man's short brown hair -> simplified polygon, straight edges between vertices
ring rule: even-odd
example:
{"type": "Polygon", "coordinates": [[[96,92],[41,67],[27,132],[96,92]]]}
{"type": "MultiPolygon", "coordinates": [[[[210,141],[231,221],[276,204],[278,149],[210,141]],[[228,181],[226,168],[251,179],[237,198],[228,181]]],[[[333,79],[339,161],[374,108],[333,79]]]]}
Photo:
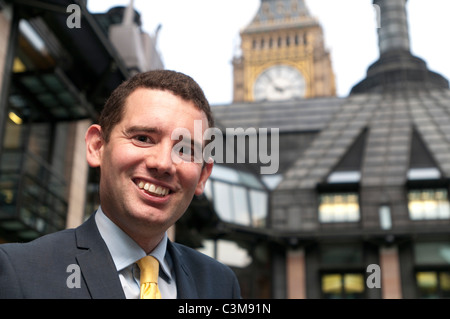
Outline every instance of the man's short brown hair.
{"type": "Polygon", "coordinates": [[[170,92],[186,101],[192,102],[200,110],[204,112],[207,118],[209,127],[214,127],[214,121],[208,100],[206,98],[203,91],[198,84],[190,77],[182,73],[168,70],[156,70],[137,74],[121,84],[115,89],[107,100],[99,118],[99,125],[102,127],[103,137],[107,143],[110,137],[111,132],[115,126],[122,120],[126,100],[136,89],[141,88],[156,89],[170,92]]]}

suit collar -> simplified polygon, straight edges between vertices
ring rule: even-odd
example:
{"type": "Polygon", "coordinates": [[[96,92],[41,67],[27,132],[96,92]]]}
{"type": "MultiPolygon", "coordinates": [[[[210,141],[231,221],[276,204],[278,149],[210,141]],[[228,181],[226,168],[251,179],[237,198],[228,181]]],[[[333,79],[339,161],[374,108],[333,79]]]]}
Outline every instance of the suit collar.
{"type": "Polygon", "coordinates": [[[92,298],[106,299],[125,298],[123,290],[114,264],[106,245],[100,235],[94,219],[95,213],[89,219],[75,230],[77,246],[79,251],[76,257],[90,294],[92,298]]]}
{"type": "Polygon", "coordinates": [[[177,248],[175,244],[168,240],[168,244],[167,249],[168,249],[173,262],[173,267],[174,267],[177,289],[177,299],[196,299],[199,297],[198,294],[194,279],[189,269],[184,262],[182,252],[177,248]]]}
{"type": "MultiPolygon", "coordinates": [[[[114,263],[106,245],[101,237],[95,222],[95,213],[89,219],[75,230],[77,246],[80,252],[76,257],[90,294],[93,299],[123,299],[125,297],[114,263]]],[[[196,299],[199,295],[192,275],[189,269],[184,262],[182,253],[175,244],[168,240],[167,247],[173,262],[177,288],[177,299],[196,299]]]]}

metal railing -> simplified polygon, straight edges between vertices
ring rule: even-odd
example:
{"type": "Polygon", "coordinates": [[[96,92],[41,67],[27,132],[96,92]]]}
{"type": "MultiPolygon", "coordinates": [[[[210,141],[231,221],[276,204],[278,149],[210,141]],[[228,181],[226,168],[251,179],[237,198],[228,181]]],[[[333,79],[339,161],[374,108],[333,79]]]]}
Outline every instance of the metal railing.
{"type": "Polygon", "coordinates": [[[67,209],[66,183],[64,178],[55,172],[49,164],[37,156],[29,152],[23,152],[15,150],[4,150],[2,153],[0,167],[0,227],[8,231],[17,233],[16,236],[20,238],[32,239],[41,235],[63,229],[65,228],[67,209]]]}

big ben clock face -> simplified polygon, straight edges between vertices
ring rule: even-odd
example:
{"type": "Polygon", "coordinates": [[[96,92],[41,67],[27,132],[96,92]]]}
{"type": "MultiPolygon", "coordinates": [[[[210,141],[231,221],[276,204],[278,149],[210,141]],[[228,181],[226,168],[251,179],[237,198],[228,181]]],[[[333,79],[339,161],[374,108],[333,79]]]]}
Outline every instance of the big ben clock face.
{"type": "Polygon", "coordinates": [[[261,101],[265,100],[274,101],[279,101],[305,97],[306,89],[306,83],[304,78],[300,71],[299,71],[293,67],[286,65],[277,65],[269,68],[262,72],[255,81],[254,88],[254,101],[261,101]]]}

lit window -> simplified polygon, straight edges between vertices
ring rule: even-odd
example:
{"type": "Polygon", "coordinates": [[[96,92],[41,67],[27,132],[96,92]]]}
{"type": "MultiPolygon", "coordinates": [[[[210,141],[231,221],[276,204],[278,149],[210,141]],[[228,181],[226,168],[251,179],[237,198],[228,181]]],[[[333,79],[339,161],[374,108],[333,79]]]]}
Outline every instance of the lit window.
{"type": "Polygon", "coordinates": [[[355,273],[345,273],[343,274],[326,274],[322,276],[321,288],[323,296],[328,299],[349,298],[364,298],[364,278],[363,274],[355,273]]]}
{"type": "Polygon", "coordinates": [[[450,210],[448,198],[447,191],[446,189],[432,189],[430,190],[413,190],[409,191],[408,196],[408,206],[410,218],[413,220],[442,219],[450,219],[450,210]]]}
{"type": "Polygon", "coordinates": [[[323,194],[320,196],[319,211],[319,221],[323,223],[342,222],[354,222],[359,221],[360,214],[359,209],[358,194],[354,193],[336,193],[334,194],[323,194]]]}
{"type": "Polygon", "coordinates": [[[419,292],[420,298],[446,298],[450,297],[450,273],[448,272],[428,271],[416,272],[416,279],[417,285],[419,292]]]}

